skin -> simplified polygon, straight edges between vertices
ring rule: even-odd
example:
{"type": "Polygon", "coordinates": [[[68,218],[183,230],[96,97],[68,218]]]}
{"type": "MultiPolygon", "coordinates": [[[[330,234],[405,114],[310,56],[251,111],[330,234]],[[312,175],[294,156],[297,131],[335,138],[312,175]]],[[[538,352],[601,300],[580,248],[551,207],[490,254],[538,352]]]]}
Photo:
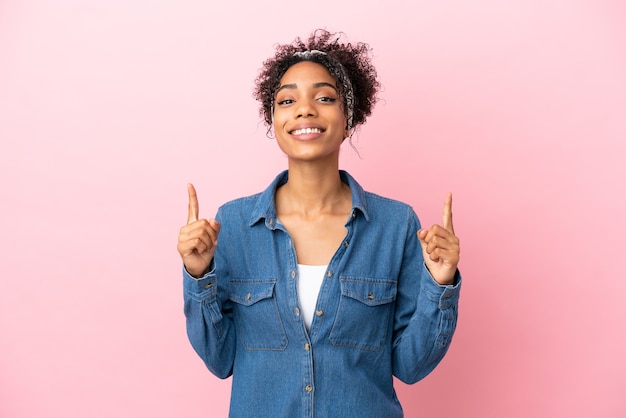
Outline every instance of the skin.
{"type": "MultiPolygon", "coordinates": [[[[344,224],[352,209],[351,194],[348,186],[339,177],[339,156],[341,145],[346,137],[346,119],[342,100],[338,93],[335,80],[322,65],[305,61],[292,66],[283,76],[275,98],[274,129],[277,143],[288,159],[289,181],[277,190],[275,198],[277,214],[293,240],[299,264],[327,265],[346,235],[344,224]],[[301,129],[313,129],[309,133],[301,129]]],[[[195,277],[200,277],[207,271],[216,249],[220,227],[216,220],[198,219],[199,207],[198,198],[193,185],[188,184],[189,199],[188,222],[181,228],[178,240],[178,250],[188,272],[195,277]]],[[[444,202],[442,226],[437,224],[428,229],[420,229],[417,234],[421,245],[426,265],[434,279],[440,284],[445,285],[453,283],[459,259],[459,239],[455,236],[452,220],[452,195],[448,194],[444,202]]]]}

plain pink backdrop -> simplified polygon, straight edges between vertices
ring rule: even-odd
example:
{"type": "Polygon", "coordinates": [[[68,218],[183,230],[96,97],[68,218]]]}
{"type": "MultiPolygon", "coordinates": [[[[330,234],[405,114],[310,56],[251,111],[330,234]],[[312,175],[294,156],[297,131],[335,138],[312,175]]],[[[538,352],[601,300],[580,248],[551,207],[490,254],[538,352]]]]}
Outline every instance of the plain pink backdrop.
{"type": "Polygon", "coordinates": [[[427,226],[439,221],[445,192],[454,191],[455,228],[462,241],[463,288],[458,330],[447,357],[429,377],[414,386],[396,385],[408,417],[626,417],[626,326],[624,267],[626,118],[626,7],[623,1],[384,1],[359,0],[306,2],[206,1],[3,0],[0,4],[0,407],[1,417],[219,417],[227,415],[230,383],[211,376],[187,342],[182,311],[180,260],[175,248],[178,230],[186,218],[186,182],[193,181],[199,191],[201,215],[210,217],[223,201],[263,189],[286,162],[262,125],[251,92],[260,63],[273,53],[273,46],[319,27],[346,32],[350,40],[369,42],[384,90],[375,112],[355,140],[362,160],[346,145],[341,162],[367,189],[411,203],[427,226]]]}

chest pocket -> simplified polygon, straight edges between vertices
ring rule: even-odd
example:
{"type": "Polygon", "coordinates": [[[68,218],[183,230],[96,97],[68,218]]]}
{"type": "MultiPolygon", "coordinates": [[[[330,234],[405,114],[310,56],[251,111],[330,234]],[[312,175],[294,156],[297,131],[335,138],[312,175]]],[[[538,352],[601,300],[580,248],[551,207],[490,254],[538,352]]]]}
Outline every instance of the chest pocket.
{"type": "Polygon", "coordinates": [[[330,340],[332,344],[340,346],[348,346],[365,350],[378,351],[383,347],[390,329],[390,320],[393,315],[397,290],[397,282],[385,279],[379,279],[340,277],[341,296],[336,316],[330,335],[330,340]]]}
{"type": "Polygon", "coordinates": [[[245,348],[249,350],[283,350],[287,345],[287,340],[285,330],[281,320],[274,292],[275,280],[258,281],[239,279],[231,279],[229,286],[229,299],[234,302],[234,314],[238,338],[245,348]]]}

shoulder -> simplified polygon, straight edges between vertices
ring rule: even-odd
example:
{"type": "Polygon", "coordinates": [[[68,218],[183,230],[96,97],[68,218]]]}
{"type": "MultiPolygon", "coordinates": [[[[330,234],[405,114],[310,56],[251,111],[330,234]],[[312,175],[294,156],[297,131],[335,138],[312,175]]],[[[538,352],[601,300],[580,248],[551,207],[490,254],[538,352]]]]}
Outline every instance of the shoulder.
{"type": "Polygon", "coordinates": [[[408,226],[413,226],[419,228],[419,220],[413,208],[408,204],[399,200],[394,199],[370,192],[364,192],[367,210],[369,216],[372,221],[383,220],[387,225],[391,225],[395,224],[399,226],[403,225],[408,226]]]}
{"type": "Polygon", "coordinates": [[[371,192],[367,191],[359,184],[355,178],[345,171],[339,171],[343,181],[349,185],[352,193],[353,205],[365,212],[376,212],[381,211],[385,212],[412,213],[413,209],[407,204],[401,201],[387,197],[371,192]]]}
{"type": "Polygon", "coordinates": [[[387,226],[394,225],[398,227],[406,226],[419,228],[419,221],[412,207],[406,203],[399,200],[383,196],[366,190],[346,171],[339,171],[343,181],[349,185],[352,193],[354,208],[360,210],[363,214],[366,220],[371,223],[381,223],[387,226]]]}
{"type": "Polygon", "coordinates": [[[399,200],[383,196],[372,192],[364,191],[364,195],[368,206],[378,207],[383,208],[389,210],[413,211],[412,207],[408,204],[399,200]]]}
{"type": "Polygon", "coordinates": [[[256,204],[258,200],[262,193],[256,193],[248,196],[244,196],[237,198],[233,199],[222,204],[219,209],[222,210],[236,210],[239,208],[248,206],[256,204]]]}
{"type": "Polygon", "coordinates": [[[275,217],[275,213],[274,196],[277,188],[287,181],[287,171],[285,170],[276,177],[264,191],[251,195],[238,198],[224,203],[219,209],[218,214],[238,216],[246,216],[254,222],[263,217],[275,217]]]}
{"type": "Polygon", "coordinates": [[[218,210],[218,214],[220,214],[223,216],[229,216],[246,215],[249,217],[251,213],[256,206],[262,193],[257,193],[252,195],[240,197],[226,202],[221,205],[218,210]]]}

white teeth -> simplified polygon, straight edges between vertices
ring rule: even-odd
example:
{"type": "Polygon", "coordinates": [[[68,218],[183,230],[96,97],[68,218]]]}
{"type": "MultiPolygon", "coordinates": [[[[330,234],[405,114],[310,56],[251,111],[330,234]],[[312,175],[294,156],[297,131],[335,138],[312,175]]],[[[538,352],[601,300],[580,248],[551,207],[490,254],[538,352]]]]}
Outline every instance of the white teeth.
{"type": "Polygon", "coordinates": [[[294,130],[292,133],[292,134],[297,135],[315,133],[321,133],[321,130],[318,128],[305,128],[303,129],[294,130]]]}

